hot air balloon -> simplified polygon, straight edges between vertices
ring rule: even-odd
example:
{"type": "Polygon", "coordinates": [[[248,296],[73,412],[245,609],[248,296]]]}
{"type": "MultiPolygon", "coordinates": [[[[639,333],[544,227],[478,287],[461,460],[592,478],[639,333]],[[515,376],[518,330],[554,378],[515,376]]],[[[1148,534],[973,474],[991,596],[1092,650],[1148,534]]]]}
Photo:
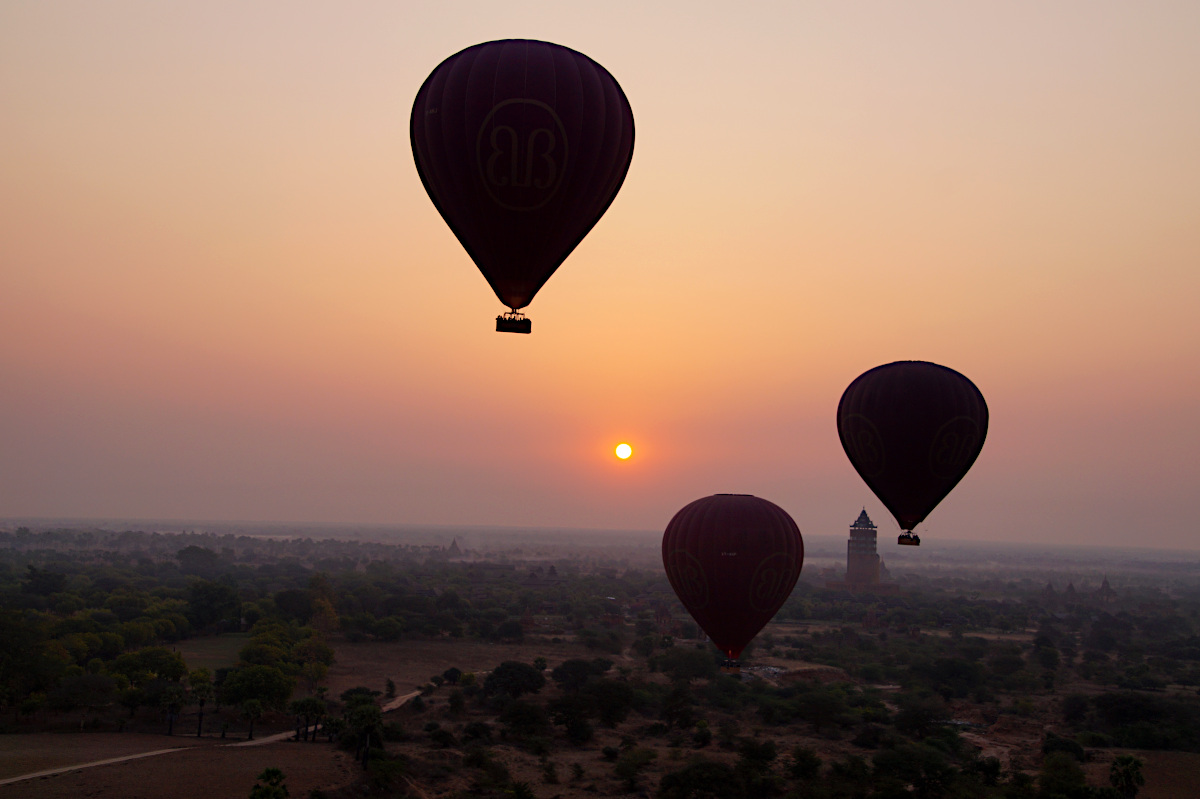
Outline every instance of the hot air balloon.
{"type": "Polygon", "coordinates": [[[416,96],[410,120],[411,143],[418,172],[432,201],[508,311],[497,318],[497,331],[530,333],[532,323],[520,312],[604,214],[624,181],[633,153],[634,125],[630,105],[614,77],[589,57],[560,45],[530,40],[503,40],[474,45],[446,59],[429,75],[416,96]]]}
{"type": "Polygon", "coordinates": [[[873,368],[855,379],[842,395],[837,414],[838,433],[847,455],[860,476],[897,521],[903,532],[898,539],[899,544],[919,545],[921,539],[912,532],[967,473],[981,451],[986,436],[989,418],[987,404],[977,387],[963,375],[946,367],[924,361],[902,361],[873,368]]]}
{"type": "Polygon", "coordinates": [[[742,650],[778,611],[790,594],[801,572],[804,554],[803,541],[797,525],[785,511],[768,501],[747,494],[717,494],[692,502],[676,513],[665,530],[662,545],[664,567],[673,589],[689,613],[728,658],[726,666],[734,670],[742,650]]]}

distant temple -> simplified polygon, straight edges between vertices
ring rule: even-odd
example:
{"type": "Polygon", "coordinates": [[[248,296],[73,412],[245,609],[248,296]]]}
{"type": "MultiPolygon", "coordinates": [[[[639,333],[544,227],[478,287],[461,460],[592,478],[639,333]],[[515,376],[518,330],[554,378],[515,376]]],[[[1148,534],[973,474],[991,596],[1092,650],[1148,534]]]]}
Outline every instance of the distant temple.
{"type": "Polygon", "coordinates": [[[850,527],[850,534],[847,546],[847,563],[845,581],[828,582],[826,587],[837,590],[865,591],[880,593],[898,593],[899,587],[894,582],[881,582],[881,576],[887,573],[877,551],[877,527],[870,519],[864,508],[850,527]]]}
{"type": "Polygon", "coordinates": [[[1048,583],[1041,593],[1042,600],[1047,606],[1056,607],[1060,605],[1071,606],[1086,604],[1110,605],[1116,602],[1118,596],[1116,591],[1111,587],[1105,573],[1101,586],[1092,593],[1085,590],[1077,591],[1072,582],[1068,582],[1068,586],[1061,595],[1056,592],[1052,583],[1048,583]]]}
{"type": "Polygon", "coordinates": [[[870,519],[864,508],[850,528],[850,536],[847,546],[847,565],[845,581],[849,583],[879,583],[879,564],[880,558],[877,552],[877,527],[870,519]]]}

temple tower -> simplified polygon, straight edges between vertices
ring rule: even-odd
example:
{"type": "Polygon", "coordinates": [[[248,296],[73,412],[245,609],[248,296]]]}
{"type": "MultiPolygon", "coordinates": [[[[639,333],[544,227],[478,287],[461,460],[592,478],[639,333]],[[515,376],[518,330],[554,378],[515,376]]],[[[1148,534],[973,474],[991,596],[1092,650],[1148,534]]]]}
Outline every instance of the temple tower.
{"type": "Polygon", "coordinates": [[[850,536],[848,542],[847,568],[845,581],[849,584],[878,584],[880,579],[880,560],[877,550],[877,527],[870,519],[864,508],[850,528],[850,536]]]}

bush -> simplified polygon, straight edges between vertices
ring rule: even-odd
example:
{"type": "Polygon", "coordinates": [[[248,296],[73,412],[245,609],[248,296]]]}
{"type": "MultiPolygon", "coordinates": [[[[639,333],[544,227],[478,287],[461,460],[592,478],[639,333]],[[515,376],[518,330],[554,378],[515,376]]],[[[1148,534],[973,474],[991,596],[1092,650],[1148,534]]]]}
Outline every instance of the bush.
{"type": "Polygon", "coordinates": [[[1058,736],[1052,732],[1048,732],[1043,742],[1042,751],[1045,756],[1055,752],[1064,752],[1070,755],[1080,762],[1086,761],[1086,754],[1082,746],[1077,742],[1068,738],[1058,736]]]}
{"type": "Polygon", "coordinates": [[[821,758],[810,748],[798,747],[791,752],[791,759],[788,764],[788,772],[793,779],[806,781],[815,779],[819,774],[822,764],[821,758]]]}

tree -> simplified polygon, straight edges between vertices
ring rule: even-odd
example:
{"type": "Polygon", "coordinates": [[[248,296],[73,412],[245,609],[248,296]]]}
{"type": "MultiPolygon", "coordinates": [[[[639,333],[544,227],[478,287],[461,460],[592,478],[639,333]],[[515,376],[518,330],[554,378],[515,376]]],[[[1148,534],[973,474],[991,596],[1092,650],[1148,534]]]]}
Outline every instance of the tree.
{"type": "Polygon", "coordinates": [[[599,679],[590,683],[581,692],[594,702],[601,724],[612,727],[624,721],[633,707],[635,696],[634,688],[627,683],[610,679],[599,679]]]}
{"type": "Polygon", "coordinates": [[[232,626],[240,620],[240,599],[234,587],[223,582],[200,580],[191,584],[188,591],[188,619],[195,628],[202,629],[224,621],[232,626]]]}
{"type": "MultiPolygon", "coordinates": [[[[326,712],[326,703],[317,697],[307,697],[302,699],[292,701],[288,706],[288,712],[295,716],[303,717],[304,723],[302,739],[308,740],[310,723],[319,722],[326,712]]],[[[316,730],[312,731],[312,740],[316,742],[316,730]]]]}
{"type": "Polygon", "coordinates": [[[66,574],[41,570],[29,564],[25,579],[21,587],[22,592],[35,595],[46,596],[63,592],[66,587],[67,578],[66,574]]]}
{"type": "Polygon", "coordinates": [[[159,703],[168,719],[168,736],[173,735],[173,726],[176,718],[187,701],[187,695],[183,687],[178,684],[169,684],[159,695],[159,703]]]}
{"type": "Polygon", "coordinates": [[[295,682],[276,667],[261,665],[239,667],[228,674],[222,687],[223,699],[230,704],[239,704],[249,699],[257,699],[268,707],[282,709],[291,695],[295,682]]]}
{"type": "Polygon", "coordinates": [[[630,792],[636,790],[637,786],[639,773],[657,757],[657,751],[649,749],[643,749],[635,747],[627,750],[619,756],[614,769],[616,776],[624,781],[625,788],[630,792]]]}
{"type": "Polygon", "coordinates": [[[515,698],[527,693],[537,693],[545,684],[546,680],[542,673],[532,666],[528,664],[515,661],[504,661],[487,676],[484,685],[484,693],[490,696],[498,693],[502,693],[515,698]]]}
{"type": "Polygon", "coordinates": [[[191,545],[180,550],[176,553],[176,557],[180,564],[180,571],[185,574],[196,575],[205,578],[213,578],[220,572],[222,565],[220,555],[213,551],[202,547],[191,545]]]}
{"type": "Polygon", "coordinates": [[[250,799],[287,799],[289,792],[284,782],[286,776],[279,768],[268,768],[257,777],[257,781],[250,793],[250,799]]]}
{"type": "Polygon", "coordinates": [[[248,721],[248,740],[253,740],[253,730],[254,722],[263,716],[264,710],[262,702],[256,699],[246,699],[241,704],[241,716],[248,721]]]}
{"type": "Polygon", "coordinates": [[[654,663],[657,668],[667,674],[673,681],[686,683],[699,678],[709,678],[715,676],[717,672],[717,667],[710,653],[706,651],[681,647],[671,647],[654,658],[654,663]]]}
{"type": "Polygon", "coordinates": [[[1111,786],[1119,792],[1124,799],[1135,799],[1141,787],[1146,783],[1142,773],[1143,761],[1133,755],[1118,755],[1111,766],[1109,776],[1111,786]]]}
{"type": "Polygon", "coordinates": [[[198,705],[198,724],[196,736],[200,737],[202,733],[204,714],[204,708],[207,702],[213,698],[215,692],[209,671],[202,667],[191,672],[187,678],[193,701],[198,705]]]}
{"type": "Polygon", "coordinates": [[[583,659],[570,659],[557,666],[551,673],[551,679],[558,684],[564,691],[571,692],[580,690],[592,676],[597,674],[593,662],[583,659]]]}
{"type": "Polygon", "coordinates": [[[809,781],[814,779],[819,775],[823,760],[811,749],[797,746],[791,753],[791,759],[788,765],[788,770],[793,779],[804,781],[809,781]]]}

